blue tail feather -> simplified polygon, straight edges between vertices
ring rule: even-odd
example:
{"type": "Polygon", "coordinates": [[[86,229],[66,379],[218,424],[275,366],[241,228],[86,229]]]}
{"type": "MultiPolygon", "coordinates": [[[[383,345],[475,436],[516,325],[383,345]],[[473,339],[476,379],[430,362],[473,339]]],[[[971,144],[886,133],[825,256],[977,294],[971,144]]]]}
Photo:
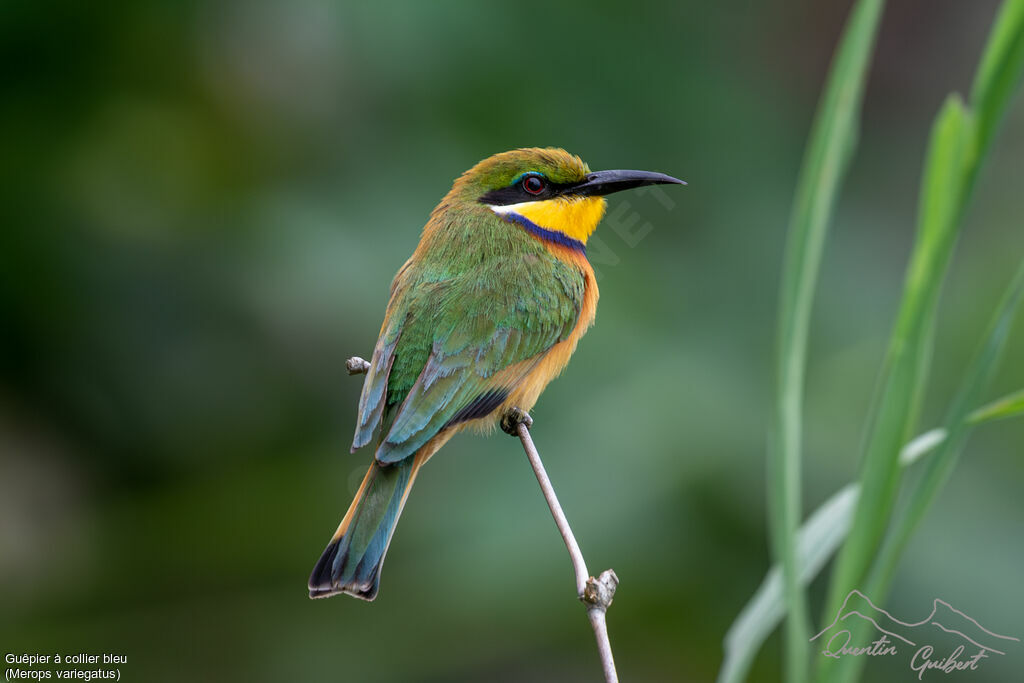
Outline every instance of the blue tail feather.
{"type": "Polygon", "coordinates": [[[374,600],[379,588],[381,567],[404,504],[407,490],[412,483],[416,457],[412,456],[392,465],[382,466],[374,460],[363,487],[350,508],[351,515],[347,528],[327,546],[313,570],[309,582],[310,597],[317,598],[343,593],[366,600],[374,600]]]}

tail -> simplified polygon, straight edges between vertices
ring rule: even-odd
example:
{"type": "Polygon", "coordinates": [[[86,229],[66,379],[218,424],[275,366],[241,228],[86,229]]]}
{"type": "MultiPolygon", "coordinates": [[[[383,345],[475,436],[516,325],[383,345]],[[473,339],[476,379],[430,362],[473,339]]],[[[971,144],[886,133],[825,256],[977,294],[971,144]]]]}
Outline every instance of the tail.
{"type": "Polygon", "coordinates": [[[419,453],[394,464],[383,466],[376,461],[371,465],[355,497],[335,534],[312,571],[308,586],[311,598],[322,598],[342,593],[370,601],[376,598],[379,586],[381,567],[399,517],[423,460],[419,453]]]}

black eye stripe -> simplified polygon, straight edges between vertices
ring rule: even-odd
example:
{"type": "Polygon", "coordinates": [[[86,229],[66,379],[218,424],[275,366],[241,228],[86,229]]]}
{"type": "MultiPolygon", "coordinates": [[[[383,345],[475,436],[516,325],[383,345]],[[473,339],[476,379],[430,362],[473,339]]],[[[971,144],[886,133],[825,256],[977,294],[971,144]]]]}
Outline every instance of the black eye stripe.
{"type": "Polygon", "coordinates": [[[511,185],[486,192],[479,200],[482,203],[498,206],[527,202],[539,201],[556,197],[572,184],[560,184],[551,182],[542,176],[530,174],[520,177],[511,185]],[[535,178],[543,182],[543,186],[536,194],[525,189],[525,185],[531,178],[535,178]]]}

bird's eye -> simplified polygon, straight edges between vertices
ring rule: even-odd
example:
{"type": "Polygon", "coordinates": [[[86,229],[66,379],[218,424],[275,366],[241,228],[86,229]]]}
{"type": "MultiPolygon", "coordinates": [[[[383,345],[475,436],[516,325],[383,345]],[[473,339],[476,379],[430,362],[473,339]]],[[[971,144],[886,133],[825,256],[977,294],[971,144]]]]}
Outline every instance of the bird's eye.
{"type": "Polygon", "coordinates": [[[533,195],[539,195],[545,188],[545,183],[544,179],[536,175],[529,175],[523,178],[522,185],[524,190],[533,195]]]}

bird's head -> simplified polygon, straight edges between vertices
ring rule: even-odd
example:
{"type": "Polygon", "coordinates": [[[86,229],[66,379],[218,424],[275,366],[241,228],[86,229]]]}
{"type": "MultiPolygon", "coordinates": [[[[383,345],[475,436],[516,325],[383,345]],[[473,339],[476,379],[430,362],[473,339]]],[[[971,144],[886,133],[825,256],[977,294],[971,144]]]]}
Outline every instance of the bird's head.
{"type": "Polygon", "coordinates": [[[455,201],[480,203],[506,220],[553,241],[582,248],[603,216],[605,209],[605,195],[624,190],[653,184],[686,184],[665,174],[642,171],[620,170],[591,172],[588,166],[578,157],[558,148],[524,148],[497,154],[478,163],[457,180],[450,196],[455,201]]]}

